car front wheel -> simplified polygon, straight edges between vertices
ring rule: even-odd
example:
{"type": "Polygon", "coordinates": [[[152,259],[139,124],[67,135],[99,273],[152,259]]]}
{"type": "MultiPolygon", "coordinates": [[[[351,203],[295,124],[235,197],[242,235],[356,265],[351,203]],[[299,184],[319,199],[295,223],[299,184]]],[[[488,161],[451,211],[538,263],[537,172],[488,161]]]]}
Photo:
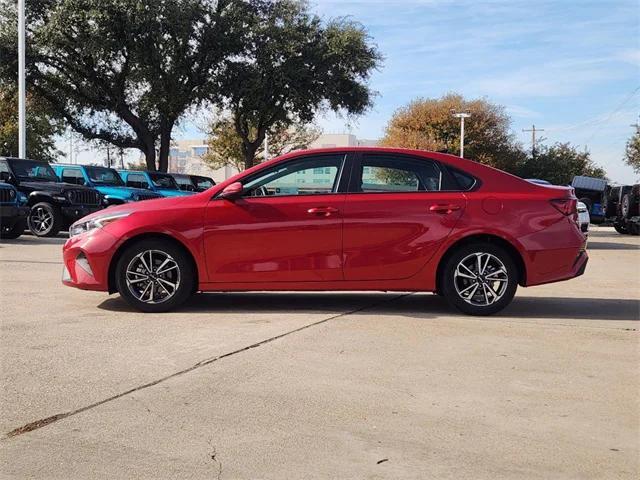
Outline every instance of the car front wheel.
{"type": "Polygon", "coordinates": [[[443,271],[442,284],[442,292],[447,301],[453,306],[464,313],[472,315],[490,315],[498,312],[505,308],[512,300],[518,285],[518,270],[510,254],[504,249],[499,246],[489,243],[475,243],[458,248],[448,259],[443,271]]]}
{"type": "Polygon", "coordinates": [[[146,312],[161,312],[168,311],[184,303],[194,291],[195,274],[192,262],[185,250],[179,246],[162,240],[151,239],[137,242],[130,246],[120,257],[116,266],[116,286],[121,296],[132,306],[139,310],[146,312]]]}

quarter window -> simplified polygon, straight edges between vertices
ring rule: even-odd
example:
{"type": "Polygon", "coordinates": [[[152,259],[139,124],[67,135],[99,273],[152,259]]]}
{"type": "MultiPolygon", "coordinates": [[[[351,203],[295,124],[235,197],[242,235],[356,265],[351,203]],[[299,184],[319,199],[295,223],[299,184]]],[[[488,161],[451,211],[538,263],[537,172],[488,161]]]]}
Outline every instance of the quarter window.
{"type": "Polygon", "coordinates": [[[437,191],[441,189],[441,171],[433,161],[427,160],[410,159],[402,156],[380,155],[365,155],[362,160],[355,187],[356,191],[365,193],[394,192],[437,191]]]}
{"type": "Polygon", "coordinates": [[[340,172],[344,159],[344,155],[324,155],[296,160],[281,164],[262,172],[251,178],[244,184],[245,196],[274,196],[297,195],[315,195],[332,193],[336,191],[340,172]]]}

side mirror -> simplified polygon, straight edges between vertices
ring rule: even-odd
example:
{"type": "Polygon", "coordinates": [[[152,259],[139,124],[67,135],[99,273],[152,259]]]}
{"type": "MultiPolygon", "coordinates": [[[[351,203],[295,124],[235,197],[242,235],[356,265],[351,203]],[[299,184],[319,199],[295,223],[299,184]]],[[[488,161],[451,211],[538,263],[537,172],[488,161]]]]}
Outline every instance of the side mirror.
{"type": "Polygon", "coordinates": [[[235,182],[227,186],[226,186],[218,196],[220,198],[226,199],[232,201],[242,196],[243,190],[243,185],[239,182],[235,182]]]}

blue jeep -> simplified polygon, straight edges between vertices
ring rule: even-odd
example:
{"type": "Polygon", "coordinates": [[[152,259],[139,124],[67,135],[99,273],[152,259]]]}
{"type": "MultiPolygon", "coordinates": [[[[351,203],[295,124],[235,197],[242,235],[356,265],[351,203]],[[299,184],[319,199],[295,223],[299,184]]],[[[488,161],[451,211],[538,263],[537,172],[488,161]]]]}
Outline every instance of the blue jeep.
{"type": "Polygon", "coordinates": [[[19,237],[27,227],[27,219],[30,209],[26,205],[27,201],[27,197],[16,189],[14,186],[0,181],[0,239],[14,239],[19,237]]]}
{"type": "Polygon", "coordinates": [[[61,178],[63,182],[88,186],[95,188],[102,194],[108,206],[150,199],[161,198],[161,195],[145,189],[135,188],[126,185],[115,169],[98,166],[62,164],[52,164],[57,175],[61,178]]]}
{"type": "Polygon", "coordinates": [[[175,180],[170,174],[157,172],[130,170],[118,170],[118,172],[128,187],[147,189],[165,197],[172,197],[192,195],[195,192],[181,191],[175,180]]]}

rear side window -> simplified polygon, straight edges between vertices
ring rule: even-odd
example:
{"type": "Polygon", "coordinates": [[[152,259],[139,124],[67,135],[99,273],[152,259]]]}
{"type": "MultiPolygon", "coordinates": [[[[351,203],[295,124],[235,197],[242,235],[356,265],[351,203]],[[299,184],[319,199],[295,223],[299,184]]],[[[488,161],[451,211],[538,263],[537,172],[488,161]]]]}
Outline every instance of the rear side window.
{"type": "Polygon", "coordinates": [[[442,174],[436,163],[430,160],[413,159],[401,156],[387,155],[364,155],[360,163],[360,167],[356,174],[356,179],[352,189],[357,192],[364,193],[393,192],[411,192],[440,191],[442,174]]]}
{"type": "Polygon", "coordinates": [[[74,168],[64,168],[62,171],[62,182],[69,183],[79,185],[84,185],[85,181],[84,177],[80,169],[74,168]]]}

